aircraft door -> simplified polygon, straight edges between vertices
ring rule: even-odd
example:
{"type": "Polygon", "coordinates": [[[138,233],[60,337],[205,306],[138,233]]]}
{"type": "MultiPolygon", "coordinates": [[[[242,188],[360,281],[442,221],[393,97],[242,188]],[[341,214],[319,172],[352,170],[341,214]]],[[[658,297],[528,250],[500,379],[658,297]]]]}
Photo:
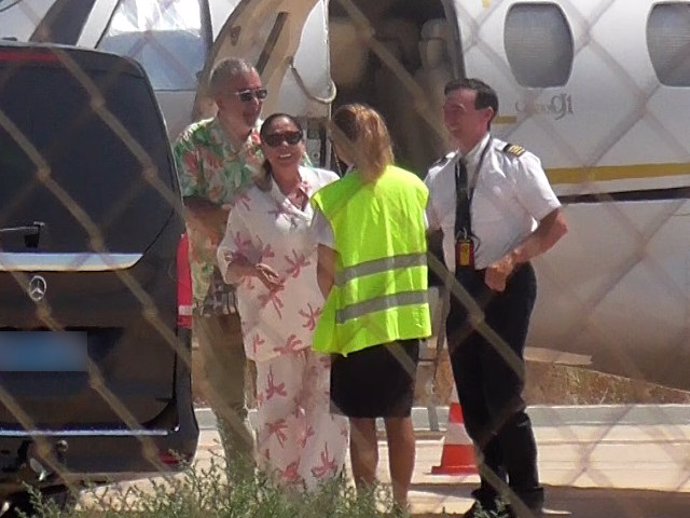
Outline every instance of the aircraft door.
{"type": "MultiPolygon", "coordinates": [[[[285,99],[290,89],[289,82],[285,92],[281,89],[292,64],[300,65],[304,59],[298,52],[301,39],[310,18],[314,20],[314,27],[319,26],[319,9],[323,14],[324,0],[240,0],[232,13],[218,33],[201,76],[195,104],[195,112],[199,117],[213,115],[215,108],[206,96],[203,86],[207,84],[211,72],[217,63],[228,57],[242,57],[255,65],[269,94],[264,104],[264,114],[282,109],[299,116],[307,115],[305,105],[295,107],[292,97],[285,99]],[[315,15],[310,17],[312,11],[316,11],[315,15]]],[[[318,48],[315,42],[309,50],[318,54],[318,48]]],[[[304,80],[309,74],[304,73],[300,75],[304,80]]]]}
{"type": "Polygon", "coordinates": [[[108,25],[119,2],[119,0],[97,0],[94,4],[93,8],[85,23],[78,41],[76,45],[88,48],[96,48],[108,25]]]}
{"type": "Polygon", "coordinates": [[[211,29],[207,0],[174,0],[166,2],[151,2],[147,0],[99,0],[96,4],[83,29],[79,44],[130,57],[142,64],[150,79],[165,118],[169,137],[174,139],[185,126],[191,122],[192,108],[198,81],[211,45],[211,29]]]}
{"type": "Polygon", "coordinates": [[[54,0],[30,0],[22,2],[18,2],[10,0],[0,0],[0,38],[16,41],[28,41],[38,25],[40,20],[44,18],[54,0]]]}

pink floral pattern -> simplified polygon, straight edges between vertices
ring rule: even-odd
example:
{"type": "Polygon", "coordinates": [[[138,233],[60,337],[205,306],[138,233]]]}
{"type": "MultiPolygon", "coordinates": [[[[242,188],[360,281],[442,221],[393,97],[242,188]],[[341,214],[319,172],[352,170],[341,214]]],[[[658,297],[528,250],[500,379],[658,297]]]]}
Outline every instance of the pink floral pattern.
{"type": "Polygon", "coordinates": [[[303,349],[303,341],[293,334],[288,337],[286,343],[273,349],[281,354],[287,354],[297,352],[303,349]]]}
{"type": "Polygon", "coordinates": [[[334,476],[338,471],[338,465],[334,457],[329,456],[328,445],[326,442],[320,456],[320,464],[311,470],[314,477],[319,479],[323,479],[329,476],[334,476]]]}
{"type": "Polygon", "coordinates": [[[272,369],[269,369],[269,373],[268,377],[267,386],[265,393],[265,396],[267,401],[271,400],[274,396],[279,395],[277,396],[287,397],[287,393],[285,387],[285,383],[276,384],[274,376],[272,369]]]}
{"type": "Polygon", "coordinates": [[[271,423],[267,423],[267,429],[269,438],[274,435],[280,446],[284,447],[286,442],[288,438],[286,430],[287,428],[287,423],[285,419],[279,419],[278,421],[271,423]]]}
{"type": "Polygon", "coordinates": [[[258,464],[279,483],[287,486],[296,484],[309,490],[315,488],[327,478],[337,476],[344,467],[348,438],[346,417],[331,415],[329,393],[330,371],[324,368],[321,354],[309,350],[303,350],[291,353],[285,353],[278,357],[264,362],[257,362],[257,387],[270,387],[273,392],[278,385],[288,397],[264,397],[265,391],[260,392],[261,403],[257,412],[258,436],[258,451],[262,452],[258,464]]]}
{"type": "MultiPolygon", "coordinates": [[[[245,348],[248,357],[256,362],[258,446],[260,466],[279,483],[314,488],[325,478],[337,475],[343,468],[347,442],[347,421],[343,416],[331,416],[329,391],[330,361],[311,350],[315,327],[322,310],[323,299],[316,281],[316,244],[311,232],[313,210],[308,203],[302,208],[282,194],[274,183],[270,192],[250,188],[231,211],[225,236],[219,247],[218,260],[222,272],[227,264],[226,258],[240,254],[251,263],[263,263],[277,273],[282,285],[271,290],[255,277],[247,276],[237,285],[238,308],[242,317],[245,348]]],[[[312,193],[338,178],[333,172],[303,167],[300,171],[304,193],[312,193]]]]}
{"type": "Polygon", "coordinates": [[[284,256],[285,260],[289,266],[287,270],[286,269],[286,274],[296,279],[299,277],[303,269],[311,265],[311,261],[303,254],[299,254],[296,250],[292,250],[292,256],[294,257],[284,256]]]}
{"type": "Polygon", "coordinates": [[[302,326],[306,329],[310,331],[314,331],[318,322],[318,319],[322,312],[322,308],[318,307],[314,307],[311,303],[307,303],[306,308],[298,310],[298,314],[304,318],[305,320],[302,326]]]}
{"type": "MultiPolygon", "coordinates": [[[[316,243],[311,233],[312,207],[308,204],[301,210],[283,195],[274,183],[270,191],[264,191],[255,186],[244,193],[231,211],[225,236],[219,248],[218,260],[222,271],[224,262],[241,254],[250,262],[266,264],[278,274],[283,285],[270,290],[254,277],[246,275],[237,286],[238,310],[247,325],[243,329],[247,356],[258,362],[311,347],[313,334],[322,309],[323,299],[316,281],[316,243]],[[258,334],[265,340],[259,344],[253,338],[258,334]]],[[[338,178],[334,173],[324,170],[302,167],[300,173],[302,177],[301,188],[307,193],[313,193],[338,178]]]]}

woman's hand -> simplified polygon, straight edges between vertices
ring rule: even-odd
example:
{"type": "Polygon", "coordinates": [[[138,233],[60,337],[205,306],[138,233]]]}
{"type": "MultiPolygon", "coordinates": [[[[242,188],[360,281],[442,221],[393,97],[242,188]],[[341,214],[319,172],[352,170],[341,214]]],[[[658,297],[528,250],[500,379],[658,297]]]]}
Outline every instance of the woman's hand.
{"type": "Polygon", "coordinates": [[[283,282],[277,272],[267,265],[263,263],[258,263],[253,266],[254,270],[254,275],[271,291],[279,288],[283,286],[283,282]]]}
{"type": "Polygon", "coordinates": [[[234,280],[235,283],[239,282],[246,277],[255,277],[268,289],[272,291],[282,287],[284,283],[276,271],[264,263],[252,263],[243,255],[224,252],[224,258],[228,262],[227,273],[227,277],[234,280]]]}

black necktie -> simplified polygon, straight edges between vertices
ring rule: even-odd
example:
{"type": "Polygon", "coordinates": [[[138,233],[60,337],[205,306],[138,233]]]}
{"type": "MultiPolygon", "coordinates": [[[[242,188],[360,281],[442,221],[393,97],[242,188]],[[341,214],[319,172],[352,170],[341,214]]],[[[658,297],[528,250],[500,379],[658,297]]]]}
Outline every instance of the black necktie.
{"type": "Polygon", "coordinates": [[[456,164],[455,170],[456,192],[456,209],[455,232],[456,240],[469,238],[471,234],[470,195],[468,181],[468,175],[465,158],[460,158],[456,164]]]}

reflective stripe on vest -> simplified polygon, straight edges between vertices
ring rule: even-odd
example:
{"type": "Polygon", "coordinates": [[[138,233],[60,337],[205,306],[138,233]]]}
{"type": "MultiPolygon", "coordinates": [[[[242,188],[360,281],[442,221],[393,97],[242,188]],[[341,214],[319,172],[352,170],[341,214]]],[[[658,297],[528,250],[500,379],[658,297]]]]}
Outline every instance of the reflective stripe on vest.
{"type": "Polygon", "coordinates": [[[411,254],[384,258],[366,262],[347,268],[335,274],[335,281],[336,285],[341,286],[359,277],[381,273],[391,270],[421,266],[426,266],[426,254],[411,254]]]}
{"type": "Polygon", "coordinates": [[[428,190],[417,176],[394,166],[388,166],[375,183],[364,183],[359,172],[354,170],[339,181],[324,188],[315,194],[312,201],[329,222],[333,231],[335,250],[339,252],[332,290],[327,299],[315,331],[313,342],[314,349],[323,353],[347,355],[366,348],[401,340],[424,338],[431,335],[431,324],[427,293],[426,230],[424,223],[424,211],[428,201],[428,190]]]}
{"type": "Polygon", "coordinates": [[[428,303],[428,297],[427,290],[403,293],[380,297],[349,306],[336,312],[336,323],[343,324],[351,320],[376,312],[403,306],[426,304],[428,303]]]}

